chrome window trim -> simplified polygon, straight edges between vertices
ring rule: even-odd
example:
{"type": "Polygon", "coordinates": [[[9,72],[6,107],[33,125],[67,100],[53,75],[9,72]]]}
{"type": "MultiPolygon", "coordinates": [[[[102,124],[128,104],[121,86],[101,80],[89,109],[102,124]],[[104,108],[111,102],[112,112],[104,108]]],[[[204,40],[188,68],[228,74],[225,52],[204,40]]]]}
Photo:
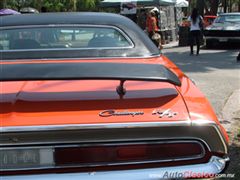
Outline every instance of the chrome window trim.
{"type": "Polygon", "coordinates": [[[29,61],[29,62],[37,60],[40,61],[51,61],[62,60],[64,61],[69,60],[67,61],[76,60],[106,60],[111,59],[109,60],[116,59],[139,59],[154,58],[161,57],[162,54],[160,52],[160,54],[145,56],[128,57],[120,56],[116,56],[110,57],[112,56],[102,57],[87,57],[71,58],[52,58],[36,59],[33,58],[29,59],[18,59],[20,60],[12,59],[6,59],[8,60],[1,59],[2,61],[7,62],[22,62],[29,61]]]}
{"type": "Polygon", "coordinates": [[[127,47],[98,47],[90,48],[92,47],[87,48],[89,47],[77,48],[54,48],[46,49],[48,48],[44,49],[24,49],[8,50],[0,50],[0,53],[5,52],[10,52],[8,53],[13,52],[11,53],[18,52],[35,53],[39,52],[40,53],[44,51],[60,51],[64,50],[68,51],[81,50],[96,50],[94,49],[101,50],[99,49],[103,50],[107,50],[122,49],[129,49],[134,47],[129,46],[127,47]]]}
{"type": "Polygon", "coordinates": [[[124,145],[130,145],[151,144],[164,144],[185,143],[195,143],[201,146],[202,151],[201,154],[190,157],[186,157],[169,159],[156,160],[140,161],[125,162],[115,163],[109,163],[91,164],[79,165],[81,164],[71,165],[67,165],[57,166],[54,160],[54,166],[37,167],[23,168],[19,168],[5,169],[1,171],[13,171],[34,170],[54,169],[63,168],[71,168],[92,167],[108,166],[127,165],[132,165],[145,164],[152,163],[169,162],[178,161],[191,160],[200,159],[204,157],[206,153],[204,146],[197,140],[175,140],[171,141],[171,140],[166,141],[162,141],[158,140],[160,141],[147,141],[137,142],[117,143],[102,143],[104,144],[99,143],[92,145],[94,144],[88,144],[78,145],[80,144],[66,145],[40,146],[10,147],[3,147],[0,151],[3,150],[7,150],[28,149],[52,149],[54,155],[55,148],[59,148],[84,147],[105,146],[124,145]]]}
{"type": "Polygon", "coordinates": [[[51,24],[49,25],[32,25],[18,26],[14,26],[0,27],[0,30],[10,30],[14,29],[33,28],[44,28],[51,27],[49,28],[66,27],[73,27],[94,28],[109,28],[113,29],[117,31],[126,39],[129,44],[129,46],[123,47],[93,47],[87,48],[89,47],[81,48],[59,48],[33,49],[25,49],[7,50],[0,50],[0,54],[2,52],[32,52],[51,51],[72,50],[91,50],[98,49],[96,50],[102,49],[106,50],[106,49],[110,50],[115,49],[131,49],[135,47],[134,43],[130,37],[122,30],[118,27],[110,25],[101,25],[83,24],[51,24]]]}

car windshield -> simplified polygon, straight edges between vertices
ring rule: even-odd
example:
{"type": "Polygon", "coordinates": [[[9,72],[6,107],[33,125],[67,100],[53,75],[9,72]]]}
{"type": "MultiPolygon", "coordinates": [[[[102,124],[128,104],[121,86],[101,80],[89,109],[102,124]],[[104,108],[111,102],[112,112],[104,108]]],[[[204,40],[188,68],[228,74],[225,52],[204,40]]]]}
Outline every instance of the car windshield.
{"type": "Polygon", "coordinates": [[[39,27],[36,28],[32,27],[25,28],[20,28],[1,30],[0,39],[0,50],[4,51],[7,50],[21,50],[28,51],[26,50],[57,49],[69,49],[104,48],[109,48],[107,49],[116,48],[131,48],[132,44],[128,37],[117,29],[109,27],[39,27]]]}
{"type": "Polygon", "coordinates": [[[222,23],[227,22],[240,23],[240,15],[221,15],[223,16],[220,15],[217,19],[216,17],[215,23],[222,23]]]}

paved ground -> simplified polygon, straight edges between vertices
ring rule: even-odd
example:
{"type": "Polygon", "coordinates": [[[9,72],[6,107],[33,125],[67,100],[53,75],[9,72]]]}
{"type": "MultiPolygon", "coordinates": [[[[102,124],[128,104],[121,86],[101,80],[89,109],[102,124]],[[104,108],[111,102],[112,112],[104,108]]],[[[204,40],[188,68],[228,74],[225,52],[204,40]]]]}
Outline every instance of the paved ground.
{"type": "Polygon", "coordinates": [[[168,57],[176,64],[191,78],[195,80],[196,84],[208,98],[213,106],[218,116],[222,117],[222,111],[225,104],[228,99],[233,93],[235,90],[240,89],[240,63],[236,63],[236,57],[238,53],[237,49],[227,50],[211,50],[201,49],[199,56],[189,56],[189,47],[174,47],[170,48],[168,47],[162,50],[164,54],[168,57]]]}
{"type": "Polygon", "coordinates": [[[177,47],[175,43],[165,46],[162,52],[174,62],[178,66],[191,78],[195,80],[196,84],[206,96],[209,100],[222,123],[227,130],[231,140],[230,147],[230,154],[231,162],[229,167],[227,173],[236,173],[235,179],[240,179],[240,143],[238,139],[236,142],[237,133],[240,133],[240,61],[238,64],[236,61],[236,57],[239,51],[239,48],[232,48],[226,47],[213,50],[201,49],[199,56],[189,56],[189,47],[177,47]]]}

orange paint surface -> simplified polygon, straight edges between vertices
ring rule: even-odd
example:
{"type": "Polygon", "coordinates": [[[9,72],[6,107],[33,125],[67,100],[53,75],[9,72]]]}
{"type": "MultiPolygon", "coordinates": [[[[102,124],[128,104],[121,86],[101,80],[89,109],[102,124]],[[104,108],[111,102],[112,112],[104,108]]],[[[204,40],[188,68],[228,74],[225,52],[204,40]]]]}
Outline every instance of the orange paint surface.
{"type": "MultiPolygon", "coordinates": [[[[17,126],[57,125],[70,124],[86,124],[109,123],[139,122],[188,121],[193,121],[208,120],[216,122],[220,126],[216,116],[209,103],[205,97],[185,74],[168,59],[163,56],[152,58],[125,59],[87,60],[35,60],[33,61],[27,60],[11,62],[1,62],[0,64],[21,63],[48,63],[59,62],[63,63],[90,62],[103,62],[161,64],[167,67],[177,75],[182,83],[181,88],[168,83],[133,81],[127,81],[124,85],[127,91],[126,95],[121,99],[116,91],[116,87],[119,85],[119,81],[109,80],[82,80],[60,81],[32,81],[10,82],[0,82],[0,123],[2,127],[17,126]],[[144,112],[144,115],[126,116],[121,116],[101,117],[98,113],[109,109],[113,109],[118,112],[127,111],[135,112],[140,111],[144,112]],[[170,118],[165,115],[162,119],[157,115],[153,115],[153,110],[165,110],[170,109],[174,112],[178,112],[176,116],[170,118]]],[[[221,129],[228,140],[228,138],[223,128],[221,129]]]]}

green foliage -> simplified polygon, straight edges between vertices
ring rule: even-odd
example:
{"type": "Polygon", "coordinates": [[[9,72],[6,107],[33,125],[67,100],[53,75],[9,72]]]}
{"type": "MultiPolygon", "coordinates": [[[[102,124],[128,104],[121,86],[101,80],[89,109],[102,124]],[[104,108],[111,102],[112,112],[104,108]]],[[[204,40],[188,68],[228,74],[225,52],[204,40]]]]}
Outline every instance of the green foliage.
{"type": "Polygon", "coordinates": [[[93,11],[97,10],[97,5],[98,5],[100,1],[98,0],[77,0],[77,9],[80,11],[93,11]]]}
{"type": "Polygon", "coordinates": [[[7,6],[3,8],[8,8],[18,10],[20,10],[21,6],[21,4],[24,4],[24,2],[20,0],[10,0],[6,1],[6,2],[5,6],[7,6]]]}
{"type": "Polygon", "coordinates": [[[9,8],[17,10],[19,10],[24,7],[31,7],[39,10],[40,11],[42,7],[45,7],[46,8],[48,12],[57,12],[76,11],[94,11],[98,10],[98,7],[100,0],[0,0],[1,1],[0,6],[2,8],[9,8]]]}
{"type": "Polygon", "coordinates": [[[4,8],[6,4],[6,0],[0,0],[0,9],[4,8]]]}
{"type": "Polygon", "coordinates": [[[55,12],[64,11],[64,2],[60,0],[50,0],[52,1],[48,0],[43,0],[42,2],[42,6],[46,8],[47,10],[47,11],[51,12],[55,12]]]}

